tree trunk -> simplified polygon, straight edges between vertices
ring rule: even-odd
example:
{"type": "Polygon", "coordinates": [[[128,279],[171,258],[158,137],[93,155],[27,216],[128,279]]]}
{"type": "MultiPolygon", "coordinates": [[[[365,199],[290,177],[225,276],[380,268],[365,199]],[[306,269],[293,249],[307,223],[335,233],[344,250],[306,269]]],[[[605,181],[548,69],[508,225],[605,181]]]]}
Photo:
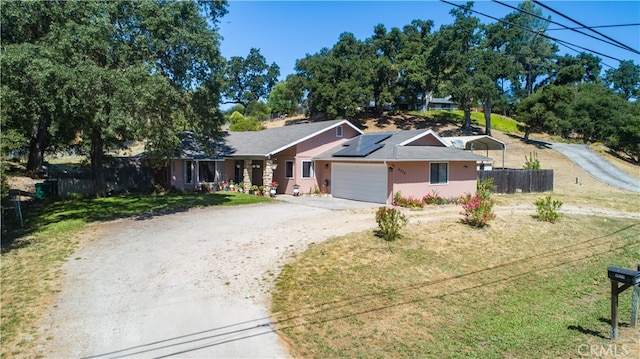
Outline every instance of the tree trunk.
{"type": "MultiPolygon", "coordinates": [[[[526,82],[525,87],[526,85],[527,96],[531,96],[533,94],[533,90],[535,79],[536,76],[533,74],[533,70],[531,69],[530,68],[526,75],[526,82]]],[[[531,67],[531,65],[528,66],[531,67]]]]}
{"type": "Polygon", "coordinates": [[[102,132],[98,123],[93,126],[91,137],[91,149],[90,153],[91,161],[91,169],[94,182],[94,189],[96,198],[106,197],[106,185],[103,168],[104,146],[104,142],[102,136],[102,132]]]}
{"type": "Polygon", "coordinates": [[[35,175],[42,166],[44,150],[47,132],[52,120],[50,114],[46,108],[43,109],[43,114],[29,141],[29,154],[26,169],[27,174],[31,175],[35,175]]]}
{"type": "Polygon", "coordinates": [[[486,94],[485,100],[483,108],[486,126],[485,124],[485,134],[489,136],[491,136],[491,109],[492,103],[491,105],[492,98],[490,94],[486,94]]]}
{"type": "Polygon", "coordinates": [[[428,109],[431,97],[432,92],[430,91],[426,91],[423,96],[423,103],[422,112],[426,112],[425,113],[429,110],[428,109]]]}
{"type": "Polygon", "coordinates": [[[524,141],[529,141],[529,136],[531,132],[531,128],[530,126],[526,126],[524,138],[524,141]]]}
{"type": "Polygon", "coordinates": [[[464,112],[464,124],[462,128],[463,132],[467,134],[471,132],[471,110],[470,105],[465,105],[464,112]]]}

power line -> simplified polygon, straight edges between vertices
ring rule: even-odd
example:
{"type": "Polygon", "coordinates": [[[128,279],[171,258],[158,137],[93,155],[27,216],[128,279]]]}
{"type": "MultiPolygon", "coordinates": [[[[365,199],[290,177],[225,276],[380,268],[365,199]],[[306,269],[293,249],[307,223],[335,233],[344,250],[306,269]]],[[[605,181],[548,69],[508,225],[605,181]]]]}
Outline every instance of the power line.
{"type": "MultiPolygon", "coordinates": [[[[597,51],[585,48],[581,46],[570,43],[547,35],[543,33],[527,28],[523,26],[506,21],[484,13],[471,9],[470,11],[507,25],[513,26],[548,39],[552,41],[560,43],[574,51],[579,52],[567,45],[570,45],[601,56],[620,62],[624,61],[623,60],[607,55],[597,51]]],[[[439,0],[442,2],[459,8],[463,8],[462,6],[445,0],[439,0]]],[[[604,63],[602,64],[613,69],[614,67],[604,63]]]]}
{"type": "Polygon", "coordinates": [[[532,0],[534,3],[545,8],[550,11],[567,19],[581,26],[585,27],[595,33],[622,46],[629,50],[640,54],[640,52],[639,51],[634,49],[629,46],[622,43],[604,34],[603,34],[596,30],[585,25],[578,21],[559,12],[541,3],[540,1],[536,0],[532,0]]]}
{"type": "MultiPolygon", "coordinates": [[[[494,2],[507,7],[521,12],[526,14],[553,24],[561,26],[565,29],[571,30],[575,32],[589,37],[616,47],[633,52],[640,55],[640,51],[631,48],[625,45],[621,45],[617,42],[608,41],[603,39],[584,32],[578,30],[574,28],[571,28],[565,25],[532,13],[513,6],[496,0],[492,0],[494,2]]],[[[585,28],[593,31],[592,28],[584,27],[585,28]]]]}
{"type": "Polygon", "coordinates": [[[640,26],[640,23],[633,23],[631,24],[608,25],[601,25],[597,26],[585,27],[579,26],[581,27],[568,27],[563,25],[562,24],[563,28],[557,28],[547,29],[547,31],[564,30],[568,29],[572,30],[583,29],[606,28],[626,27],[635,26],[640,26]]]}

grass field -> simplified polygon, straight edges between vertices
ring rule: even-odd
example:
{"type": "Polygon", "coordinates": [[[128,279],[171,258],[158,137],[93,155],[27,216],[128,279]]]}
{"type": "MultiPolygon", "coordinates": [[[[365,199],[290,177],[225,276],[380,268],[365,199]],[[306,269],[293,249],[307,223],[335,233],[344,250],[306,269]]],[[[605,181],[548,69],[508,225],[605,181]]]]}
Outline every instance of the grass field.
{"type": "Polygon", "coordinates": [[[0,317],[2,358],[17,357],[30,357],[31,343],[38,336],[36,322],[52,302],[60,289],[61,267],[72,255],[78,244],[78,239],[83,237],[83,232],[99,231],[99,226],[86,226],[88,224],[130,217],[144,218],[186,211],[190,208],[214,206],[226,206],[248,204],[270,201],[269,198],[230,192],[220,192],[207,194],[170,194],[154,196],[144,195],[118,196],[92,200],[72,200],[25,208],[25,229],[2,236],[2,256],[0,266],[2,281],[0,302],[2,305],[0,317]]]}
{"type": "MultiPolygon", "coordinates": [[[[606,267],[613,264],[625,267],[635,267],[640,251],[640,225],[637,221],[575,216],[567,216],[558,224],[540,223],[527,214],[498,217],[487,229],[475,230],[453,219],[411,225],[402,232],[403,238],[389,245],[369,231],[333,239],[313,246],[284,268],[276,283],[272,309],[277,327],[289,341],[294,357],[313,358],[383,358],[387,357],[466,358],[577,358],[585,345],[608,345],[609,289],[606,267]]],[[[630,350],[639,350],[632,329],[625,328],[620,346],[630,350]]],[[[628,291],[621,302],[622,321],[628,324],[630,301],[628,291]]]]}
{"type": "MultiPolygon", "coordinates": [[[[495,114],[491,114],[491,129],[507,133],[521,134],[524,132],[517,122],[510,118],[495,114]]],[[[437,118],[453,122],[461,125],[464,121],[464,112],[459,110],[457,111],[428,111],[426,114],[419,111],[414,111],[409,113],[410,115],[419,116],[423,116],[437,118]]],[[[483,112],[471,112],[471,117],[472,125],[480,127],[484,129],[486,123],[483,112]]]]}

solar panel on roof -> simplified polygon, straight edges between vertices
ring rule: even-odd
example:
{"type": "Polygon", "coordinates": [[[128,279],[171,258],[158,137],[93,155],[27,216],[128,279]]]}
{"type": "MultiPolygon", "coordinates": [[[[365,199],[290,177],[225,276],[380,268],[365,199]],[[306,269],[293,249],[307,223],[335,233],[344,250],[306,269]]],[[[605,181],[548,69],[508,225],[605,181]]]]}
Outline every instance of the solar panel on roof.
{"type": "Polygon", "coordinates": [[[391,136],[390,134],[372,134],[368,135],[362,135],[357,138],[357,140],[352,143],[347,145],[341,150],[335,153],[333,156],[338,157],[364,157],[373,152],[383,147],[385,145],[378,143],[385,140],[391,136]]]}
{"type": "Polygon", "coordinates": [[[364,146],[350,146],[343,149],[337,152],[332,156],[336,157],[363,157],[383,147],[385,145],[381,144],[374,143],[364,146]]]}

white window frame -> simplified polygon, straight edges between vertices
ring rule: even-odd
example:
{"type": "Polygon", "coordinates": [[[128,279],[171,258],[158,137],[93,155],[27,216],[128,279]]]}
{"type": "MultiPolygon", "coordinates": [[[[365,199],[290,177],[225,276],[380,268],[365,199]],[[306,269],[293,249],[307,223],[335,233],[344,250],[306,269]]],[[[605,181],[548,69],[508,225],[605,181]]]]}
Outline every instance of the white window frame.
{"type": "Polygon", "coordinates": [[[315,166],[314,161],[307,161],[303,160],[301,163],[301,178],[305,179],[310,178],[315,178],[315,166]],[[304,176],[305,168],[305,164],[308,163],[309,163],[309,176],[304,176]]]}
{"type": "MultiPolygon", "coordinates": [[[[429,165],[429,183],[432,185],[447,185],[449,182],[449,163],[447,162],[431,162],[429,165]],[[446,165],[446,181],[442,182],[433,182],[432,179],[432,171],[433,165],[446,165]]],[[[438,166],[438,173],[439,171],[439,167],[441,166],[438,166]]]]}
{"type": "Polygon", "coordinates": [[[184,183],[187,184],[193,184],[194,178],[195,172],[194,174],[194,169],[193,165],[194,161],[192,160],[185,160],[184,173],[184,183]],[[187,180],[189,176],[192,180],[188,181],[187,180]],[[187,175],[190,173],[190,176],[187,175]]]}
{"type": "Polygon", "coordinates": [[[288,178],[293,178],[294,176],[295,170],[294,161],[290,160],[286,160],[288,161],[285,161],[285,177],[288,178]],[[290,168],[290,172],[289,170],[290,168]]]}
{"type": "Polygon", "coordinates": [[[339,138],[343,137],[344,131],[344,130],[342,125],[336,127],[336,137],[340,137],[339,138]]]}

